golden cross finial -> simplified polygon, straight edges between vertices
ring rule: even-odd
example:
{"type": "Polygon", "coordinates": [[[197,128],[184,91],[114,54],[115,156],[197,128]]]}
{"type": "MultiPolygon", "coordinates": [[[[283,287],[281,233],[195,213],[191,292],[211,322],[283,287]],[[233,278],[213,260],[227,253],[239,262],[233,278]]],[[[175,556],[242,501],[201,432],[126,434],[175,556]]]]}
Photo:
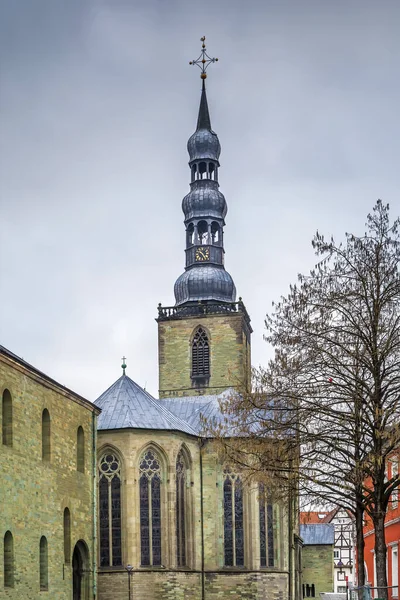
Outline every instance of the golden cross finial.
{"type": "Polygon", "coordinates": [[[200,77],[204,80],[207,76],[206,70],[210,63],[218,62],[218,58],[210,58],[206,52],[205,39],[206,39],[204,35],[200,40],[202,43],[202,47],[200,56],[195,60],[189,62],[190,65],[197,65],[201,69],[201,73],[200,77]]]}

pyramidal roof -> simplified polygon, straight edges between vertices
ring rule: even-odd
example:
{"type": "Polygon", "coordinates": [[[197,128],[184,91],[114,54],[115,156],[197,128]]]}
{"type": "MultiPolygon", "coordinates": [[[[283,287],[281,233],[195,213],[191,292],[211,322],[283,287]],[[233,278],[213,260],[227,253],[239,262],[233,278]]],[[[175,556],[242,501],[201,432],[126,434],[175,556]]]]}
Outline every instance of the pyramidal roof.
{"type": "Polygon", "coordinates": [[[196,431],[187,423],[168,409],[162,401],[157,400],[126,375],[124,374],[93,403],[102,410],[98,418],[98,429],[103,430],[132,428],[145,429],[179,431],[193,435],[197,435],[196,431]]]}

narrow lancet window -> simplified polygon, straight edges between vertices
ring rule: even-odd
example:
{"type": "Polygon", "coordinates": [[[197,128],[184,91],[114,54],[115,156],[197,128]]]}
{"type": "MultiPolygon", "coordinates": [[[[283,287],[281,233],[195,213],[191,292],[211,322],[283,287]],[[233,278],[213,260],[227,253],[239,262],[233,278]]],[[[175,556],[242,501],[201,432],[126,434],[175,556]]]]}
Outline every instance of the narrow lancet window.
{"type": "Polygon", "coordinates": [[[260,529],[260,567],[275,567],[274,550],[274,529],[273,506],[266,493],[264,485],[260,483],[259,488],[259,507],[260,529]]]}
{"type": "Polygon", "coordinates": [[[198,327],[194,336],[192,344],[192,378],[209,378],[210,374],[210,353],[209,340],[206,332],[202,327],[198,327]]]}
{"type": "Polygon", "coordinates": [[[48,462],[49,462],[51,457],[51,427],[50,416],[48,410],[44,408],[42,415],[42,460],[48,462]]]}
{"type": "Polygon", "coordinates": [[[84,473],[85,453],[85,448],[84,431],[80,425],[77,431],[77,471],[84,473]]]}
{"type": "Polygon", "coordinates": [[[141,566],[160,566],[161,564],[161,473],[160,462],[156,454],[153,450],[148,450],[142,457],[140,463],[140,477],[139,481],[140,503],[140,523],[141,545],[141,566]]]}
{"type": "Polygon", "coordinates": [[[224,486],[223,490],[224,498],[224,546],[225,566],[244,566],[244,532],[243,509],[243,486],[240,477],[229,469],[225,469],[224,474],[224,486]]]}
{"type": "Polygon", "coordinates": [[[2,396],[2,441],[3,445],[12,446],[12,433],[13,415],[12,398],[10,393],[8,389],[5,389],[2,396]]]}
{"type": "Polygon", "coordinates": [[[9,531],[7,531],[4,537],[4,587],[9,588],[14,588],[14,545],[12,533],[9,531]]]}
{"type": "Polygon", "coordinates": [[[119,459],[113,452],[107,452],[100,458],[99,475],[99,518],[100,538],[99,542],[100,548],[100,567],[117,566],[122,566],[121,521],[121,468],[119,459]]]}
{"type": "Polygon", "coordinates": [[[177,554],[177,566],[182,567],[186,566],[186,476],[187,468],[184,457],[183,452],[180,451],[177,458],[176,467],[176,532],[177,554]]]}
{"type": "Polygon", "coordinates": [[[46,537],[42,536],[40,540],[40,591],[48,591],[48,546],[46,537]]]}
{"type": "Polygon", "coordinates": [[[63,528],[64,530],[64,562],[68,565],[71,561],[71,527],[70,512],[67,506],[64,510],[63,528]]]}

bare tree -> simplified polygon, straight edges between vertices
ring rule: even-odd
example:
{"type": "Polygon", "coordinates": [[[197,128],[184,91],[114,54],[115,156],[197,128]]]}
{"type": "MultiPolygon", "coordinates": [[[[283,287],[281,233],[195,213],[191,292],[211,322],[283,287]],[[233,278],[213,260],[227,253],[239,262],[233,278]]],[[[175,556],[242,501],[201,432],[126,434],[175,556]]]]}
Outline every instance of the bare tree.
{"type": "Polygon", "coordinates": [[[346,233],[346,243],[337,245],[333,239],[327,240],[317,232],[312,242],[319,262],[308,276],[300,275],[297,284],[292,286],[287,297],[282,297],[266,320],[267,333],[266,340],[275,347],[275,356],[266,369],[256,373],[254,391],[235,395],[221,407],[229,423],[219,427],[219,438],[226,454],[254,476],[266,478],[273,488],[285,492],[285,486],[292,485],[294,471],[296,484],[308,494],[318,495],[320,499],[337,503],[351,510],[356,520],[359,586],[364,584],[363,537],[363,515],[366,510],[374,523],[377,585],[380,598],[387,598],[386,553],[384,519],[391,493],[400,483],[398,475],[388,481],[385,476],[385,462],[400,442],[400,289],[399,263],[400,255],[399,219],[390,224],[389,207],[378,201],[367,219],[367,232],[361,237],[346,233]],[[301,449],[300,460],[296,460],[296,446],[301,449]]]}

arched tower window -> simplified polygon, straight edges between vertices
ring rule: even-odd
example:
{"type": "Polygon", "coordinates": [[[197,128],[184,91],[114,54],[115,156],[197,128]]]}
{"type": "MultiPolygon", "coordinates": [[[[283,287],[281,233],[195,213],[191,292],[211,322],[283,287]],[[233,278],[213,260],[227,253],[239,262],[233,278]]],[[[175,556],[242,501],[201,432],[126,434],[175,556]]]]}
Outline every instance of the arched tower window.
{"type": "Polygon", "coordinates": [[[194,227],[193,223],[190,223],[187,228],[187,246],[192,246],[194,243],[194,227]]]}
{"type": "Polygon", "coordinates": [[[64,538],[64,563],[69,564],[71,560],[71,527],[70,512],[67,506],[64,510],[63,522],[64,538]]]}
{"type": "Polygon", "coordinates": [[[108,451],[102,455],[99,465],[99,518],[100,540],[100,566],[102,567],[122,565],[121,521],[121,468],[119,459],[113,452],[108,451]]]}
{"type": "Polygon", "coordinates": [[[177,566],[182,567],[186,566],[186,505],[187,501],[186,494],[186,488],[187,466],[182,449],[178,455],[176,463],[176,532],[177,554],[177,566]]]}
{"type": "Polygon", "coordinates": [[[208,225],[206,221],[202,220],[203,221],[199,221],[197,228],[199,241],[200,244],[208,244],[208,225]]]}
{"type": "Polygon", "coordinates": [[[12,533],[10,531],[6,531],[4,538],[4,587],[9,588],[14,588],[14,546],[12,533]]]}
{"type": "Polygon", "coordinates": [[[42,461],[50,461],[51,453],[51,425],[49,411],[46,409],[44,409],[42,415],[42,461]]]}
{"type": "Polygon", "coordinates": [[[42,536],[40,540],[40,591],[48,591],[48,545],[46,537],[42,536]]]}
{"type": "Polygon", "coordinates": [[[193,338],[192,347],[192,378],[196,379],[209,378],[210,374],[210,351],[209,340],[206,332],[202,327],[198,327],[193,338]]]}
{"type": "Polygon", "coordinates": [[[84,473],[85,459],[85,451],[84,442],[85,444],[84,436],[84,432],[83,428],[79,425],[77,432],[77,471],[84,473]]]}
{"type": "Polygon", "coordinates": [[[140,493],[140,522],[141,544],[141,566],[160,566],[161,564],[161,473],[160,462],[156,454],[153,450],[147,450],[142,457],[140,461],[140,477],[139,481],[140,493]]]}
{"type": "Polygon", "coordinates": [[[12,406],[12,398],[10,393],[8,389],[5,389],[2,396],[2,441],[3,445],[12,446],[12,425],[13,421],[12,406]]]}
{"type": "Polygon", "coordinates": [[[223,489],[224,499],[224,544],[225,566],[244,566],[244,543],[243,500],[243,486],[240,477],[228,468],[224,470],[224,485],[223,489]]]}
{"type": "Polygon", "coordinates": [[[212,243],[215,244],[219,244],[220,242],[220,227],[218,223],[214,221],[213,221],[211,225],[211,233],[212,243]]]}
{"type": "Polygon", "coordinates": [[[260,567],[275,567],[274,554],[274,531],[273,506],[267,495],[263,484],[259,484],[259,508],[260,530],[260,567]]]}

